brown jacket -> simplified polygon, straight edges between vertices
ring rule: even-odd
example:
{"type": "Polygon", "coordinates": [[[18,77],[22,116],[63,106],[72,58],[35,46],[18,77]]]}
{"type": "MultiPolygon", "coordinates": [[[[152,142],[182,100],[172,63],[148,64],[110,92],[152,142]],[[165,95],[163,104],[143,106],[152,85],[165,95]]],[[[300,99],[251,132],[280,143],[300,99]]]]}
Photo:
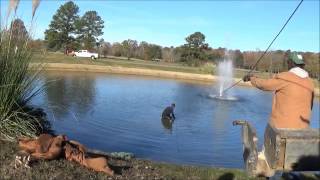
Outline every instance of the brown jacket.
{"type": "Polygon", "coordinates": [[[313,99],[313,94],[314,86],[312,80],[309,78],[302,78],[298,76],[291,72],[284,72],[276,75],[273,79],[262,79],[255,77],[251,77],[251,84],[256,87],[262,90],[269,91],[275,91],[274,98],[273,96],[272,111],[270,120],[270,124],[277,128],[291,128],[296,129],[309,127],[310,121],[310,116],[312,107],[313,99]]]}

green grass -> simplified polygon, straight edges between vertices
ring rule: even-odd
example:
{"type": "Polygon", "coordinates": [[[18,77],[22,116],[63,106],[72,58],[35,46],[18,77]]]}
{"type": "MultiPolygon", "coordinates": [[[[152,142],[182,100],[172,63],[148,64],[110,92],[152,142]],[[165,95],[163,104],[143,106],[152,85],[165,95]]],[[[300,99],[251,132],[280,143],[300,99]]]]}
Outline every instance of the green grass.
{"type": "Polygon", "coordinates": [[[248,177],[243,170],[233,169],[213,168],[203,167],[185,166],[181,166],[169,164],[156,164],[155,167],[159,168],[161,172],[163,172],[165,177],[168,179],[190,179],[197,180],[195,179],[203,180],[208,179],[212,180],[217,179],[221,180],[228,179],[247,180],[262,179],[266,179],[264,178],[258,178],[248,177]]]}

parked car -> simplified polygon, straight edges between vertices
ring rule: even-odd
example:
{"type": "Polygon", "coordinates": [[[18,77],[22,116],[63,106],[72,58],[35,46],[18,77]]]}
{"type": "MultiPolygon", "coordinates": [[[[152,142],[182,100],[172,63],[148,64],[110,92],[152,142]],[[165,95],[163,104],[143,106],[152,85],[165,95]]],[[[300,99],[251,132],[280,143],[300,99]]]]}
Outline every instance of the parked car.
{"type": "Polygon", "coordinates": [[[90,57],[92,59],[97,59],[99,57],[98,53],[92,53],[87,50],[80,50],[76,52],[75,51],[73,56],[76,57],[90,57]]]}

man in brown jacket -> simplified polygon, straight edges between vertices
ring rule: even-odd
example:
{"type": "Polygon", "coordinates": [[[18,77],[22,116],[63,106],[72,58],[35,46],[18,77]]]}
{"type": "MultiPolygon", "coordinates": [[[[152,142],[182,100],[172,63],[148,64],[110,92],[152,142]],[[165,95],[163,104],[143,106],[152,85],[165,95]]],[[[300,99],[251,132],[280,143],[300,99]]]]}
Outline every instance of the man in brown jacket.
{"type": "Polygon", "coordinates": [[[289,71],[278,74],[274,77],[270,79],[264,79],[258,78],[252,75],[248,75],[243,78],[244,81],[251,81],[252,85],[262,90],[267,91],[274,91],[275,93],[273,98],[271,118],[270,119],[270,124],[276,128],[289,128],[293,129],[308,128],[310,124],[310,116],[313,104],[314,90],[314,86],[311,78],[309,78],[308,73],[304,69],[304,62],[302,56],[296,53],[290,53],[288,56],[288,65],[289,71]]]}

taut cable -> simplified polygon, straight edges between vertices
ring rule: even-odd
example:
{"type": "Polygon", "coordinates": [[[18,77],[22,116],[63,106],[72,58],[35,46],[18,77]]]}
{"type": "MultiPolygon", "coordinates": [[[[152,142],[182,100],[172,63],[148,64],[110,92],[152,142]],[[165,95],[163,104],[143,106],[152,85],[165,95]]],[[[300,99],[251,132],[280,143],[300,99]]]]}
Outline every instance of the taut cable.
{"type": "MultiPolygon", "coordinates": [[[[267,48],[264,52],[256,62],[253,67],[246,75],[250,74],[256,67],[258,64],[262,59],[268,51],[271,46],[281,33],[288,23],[293,16],[296,12],[302,3],[304,1],[302,0],[300,2],[295,9],[288,19],[282,27],[281,29],[271,42],[267,48]]],[[[241,79],[222,91],[222,93],[223,93],[230,89],[234,87],[242,81],[242,79],[241,79]]]]}

